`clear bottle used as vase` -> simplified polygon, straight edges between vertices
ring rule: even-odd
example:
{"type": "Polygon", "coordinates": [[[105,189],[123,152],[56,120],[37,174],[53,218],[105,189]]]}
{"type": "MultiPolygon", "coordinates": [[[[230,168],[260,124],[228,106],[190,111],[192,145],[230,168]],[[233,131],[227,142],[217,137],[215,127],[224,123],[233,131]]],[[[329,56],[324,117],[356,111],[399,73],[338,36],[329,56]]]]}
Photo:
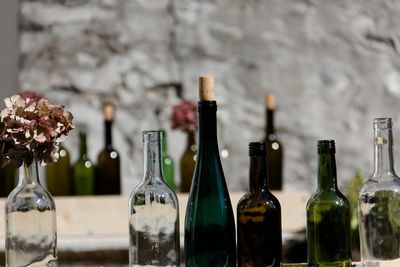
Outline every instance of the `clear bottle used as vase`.
{"type": "Polygon", "coordinates": [[[161,131],[143,131],[144,153],[144,176],[141,182],[133,191],[130,197],[129,204],[129,233],[130,237],[129,254],[129,266],[179,266],[179,253],[180,247],[179,236],[179,213],[178,202],[176,194],[166,182],[163,177],[161,155],[161,131]]]}
{"type": "Polygon", "coordinates": [[[56,237],[56,213],[54,200],[50,194],[40,183],[37,163],[35,161],[29,166],[23,165],[19,170],[19,181],[17,186],[9,195],[6,201],[5,210],[5,232],[6,230],[5,250],[6,266],[10,267],[23,266],[57,266],[56,237]]]}
{"type": "Polygon", "coordinates": [[[393,155],[392,122],[390,118],[379,118],[374,120],[374,173],[362,187],[359,194],[359,224],[361,255],[362,266],[369,267],[396,267],[400,266],[400,179],[397,175],[394,169],[393,155]]]}

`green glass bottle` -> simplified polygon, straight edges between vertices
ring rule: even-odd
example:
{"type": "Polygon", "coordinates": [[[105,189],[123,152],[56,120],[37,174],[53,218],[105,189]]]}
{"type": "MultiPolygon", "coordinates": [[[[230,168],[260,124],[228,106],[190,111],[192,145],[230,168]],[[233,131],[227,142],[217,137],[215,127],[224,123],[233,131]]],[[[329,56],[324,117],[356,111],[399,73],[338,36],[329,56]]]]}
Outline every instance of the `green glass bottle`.
{"type": "Polygon", "coordinates": [[[217,127],[216,114],[217,106],[214,97],[214,82],[213,77],[200,77],[200,100],[198,104],[199,120],[199,142],[195,172],[189,196],[185,219],[185,256],[186,266],[207,267],[232,267],[236,266],[236,250],[235,223],[230,199],[220,159],[217,138],[217,127]]]}
{"type": "Polygon", "coordinates": [[[270,190],[282,190],[283,184],[283,147],[281,143],[278,139],[274,127],[275,98],[272,94],[268,94],[265,99],[266,111],[266,132],[264,140],[266,144],[267,148],[267,161],[268,175],[269,177],[268,182],[270,190]]]}
{"type": "Polygon", "coordinates": [[[51,195],[56,196],[64,196],[71,195],[71,189],[72,185],[70,159],[70,155],[68,151],[64,146],[60,146],[59,155],[57,162],[49,163],[46,168],[47,188],[51,194],[51,195]]]}
{"type": "Polygon", "coordinates": [[[192,180],[196,162],[195,157],[196,159],[196,155],[195,132],[193,131],[188,131],[187,134],[187,145],[184,153],[181,158],[180,165],[181,182],[180,185],[180,192],[187,193],[190,191],[192,180]]]}
{"type": "Polygon", "coordinates": [[[119,195],[121,192],[120,162],[120,155],[115,149],[112,144],[112,126],[114,119],[114,106],[110,104],[105,104],[103,107],[105,134],[105,145],[102,151],[99,153],[97,161],[97,169],[95,185],[96,187],[96,194],[103,195],[119,195]]]}
{"type": "Polygon", "coordinates": [[[94,195],[94,180],[95,170],[92,162],[88,157],[87,152],[86,137],[86,133],[80,132],[79,136],[80,140],[80,145],[79,158],[73,167],[73,187],[75,195],[94,195]]]}
{"type": "Polygon", "coordinates": [[[350,219],[350,204],[343,194],[338,190],[337,183],[335,155],[335,144],[333,140],[318,141],[318,187],[316,192],[312,195],[307,204],[307,229],[308,259],[309,267],[351,267],[350,219]]]}
{"type": "Polygon", "coordinates": [[[269,191],[267,183],[266,150],[265,143],[254,142],[249,144],[250,166],[250,191],[241,198],[237,206],[237,239],[238,245],[237,254],[239,267],[263,267],[267,266],[274,267],[280,267],[282,254],[281,208],[278,199],[269,191]]]}
{"type": "Polygon", "coordinates": [[[174,163],[172,159],[169,155],[168,153],[167,136],[166,132],[163,128],[161,131],[162,137],[162,160],[163,174],[167,183],[171,188],[175,190],[176,186],[175,187],[174,174],[174,163]]]}

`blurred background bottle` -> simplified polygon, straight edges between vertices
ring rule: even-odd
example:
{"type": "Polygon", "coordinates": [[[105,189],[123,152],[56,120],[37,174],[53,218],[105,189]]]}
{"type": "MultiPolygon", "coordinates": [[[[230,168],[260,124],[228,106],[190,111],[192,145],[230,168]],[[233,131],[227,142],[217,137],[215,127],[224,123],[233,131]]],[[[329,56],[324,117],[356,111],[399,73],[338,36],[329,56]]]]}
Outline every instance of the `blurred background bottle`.
{"type": "Polygon", "coordinates": [[[71,195],[72,191],[72,179],[70,161],[70,154],[68,150],[64,147],[60,145],[59,156],[57,162],[48,163],[46,168],[47,190],[54,196],[64,196],[71,195]]]}
{"type": "Polygon", "coordinates": [[[181,182],[180,187],[180,192],[187,193],[190,191],[192,180],[196,162],[196,153],[195,132],[193,131],[188,131],[187,134],[187,145],[185,150],[181,158],[180,165],[181,182]]]}
{"type": "Polygon", "coordinates": [[[10,164],[8,164],[3,167],[0,167],[0,193],[0,197],[7,197],[11,191],[15,188],[16,184],[16,179],[17,169],[10,164]]]}
{"type": "Polygon", "coordinates": [[[94,195],[94,186],[95,170],[92,161],[88,157],[87,151],[86,134],[83,130],[79,134],[79,157],[73,167],[73,189],[75,195],[94,195]]]}
{"type": "Polygon", "coordinates": [[[162,140],[162,160],[163,174],[166,181],[168,185],[170,185],[175,191],[176,185],[175,186],[174,172],[174,163],[168,152],[168,147],[167,134],[164,128],[161,130],[162,140]]]}
{"type": "Polygon", "coordinates": [[[278,139],[274,127],[274,114],[276,105],[274,95],[270,94],[265,95],[266,117],[266,131],[264,141],[267,147],[267,158],[268,180],[269,190],[282,190],[283,184],[283,147],[281,143],[278,139]]]}
{"type": "Polygon", "coordinates": [[[114,119],[115,110],[112,104],[107,103],[103,106],[104,124],[104,135],[105,145],[102,151],[99,153],[97,161],[96,177],[95,181],[96,193],[101,195],[120,194],[121,192],[121,186],[120,163],[120,157],[119,153],[115,150],[112,144],[112,126],[114,119]]]}

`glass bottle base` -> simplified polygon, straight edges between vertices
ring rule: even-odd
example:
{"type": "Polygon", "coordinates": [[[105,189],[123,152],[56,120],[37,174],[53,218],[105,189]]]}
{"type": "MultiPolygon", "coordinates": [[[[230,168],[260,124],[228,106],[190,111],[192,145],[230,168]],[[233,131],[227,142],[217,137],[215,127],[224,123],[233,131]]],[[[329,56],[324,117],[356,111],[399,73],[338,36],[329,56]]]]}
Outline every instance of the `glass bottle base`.
{"type": "Polygon", "coordinates": [[[329,262],[310,263],[309,262],[308,267],[352,267],[350,259],[345,261],[329,262]]]}
{"type": "Polygon", "coordinates": [[[393,260],[370,260],[362,262],[358,267],[400,267],[400,258],[393,260]]]}

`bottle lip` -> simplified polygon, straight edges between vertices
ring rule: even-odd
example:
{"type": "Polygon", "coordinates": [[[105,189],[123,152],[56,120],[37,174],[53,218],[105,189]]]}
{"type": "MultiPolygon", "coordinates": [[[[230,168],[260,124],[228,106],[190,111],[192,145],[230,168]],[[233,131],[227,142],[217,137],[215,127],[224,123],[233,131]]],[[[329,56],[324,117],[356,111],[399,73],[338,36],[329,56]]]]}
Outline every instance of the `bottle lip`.
{"type": "Polygon", "coordinates": [[[203,109],[207,110],[211,110],[212,111],[217,110],[217,102],[214,100],[210,101],[204,100],[200,100],[202,101],[198,101],[198,111],[202,111],[203,109]]]}
{"type": "Polygon", "coordinates": [[[249,155],[251,156],[258,155],[265,156],[266,154],[266,144],[263,142],[250,142],[249,145],[249,155]]]}
{"type": "Polygon", "coordinates": [[[162,131],[160,130],[144,130],[146,131],[142,131],[143,141],[144,142],[158,142],[162,140],[162,131]]]}
{"type": "Polygon", "coordinates": [[[392,127],[392,118],[375,118],[374,121],[373,126],[374,130],[378,130],[391,129],[392,127]]]}
{"type": "Polygon", "coordinates": [[[335,145],[335,141],[333,140],[318,140],[317,146],[318,154],[330,153],[334,153],[336,152],[335,145]]]}

